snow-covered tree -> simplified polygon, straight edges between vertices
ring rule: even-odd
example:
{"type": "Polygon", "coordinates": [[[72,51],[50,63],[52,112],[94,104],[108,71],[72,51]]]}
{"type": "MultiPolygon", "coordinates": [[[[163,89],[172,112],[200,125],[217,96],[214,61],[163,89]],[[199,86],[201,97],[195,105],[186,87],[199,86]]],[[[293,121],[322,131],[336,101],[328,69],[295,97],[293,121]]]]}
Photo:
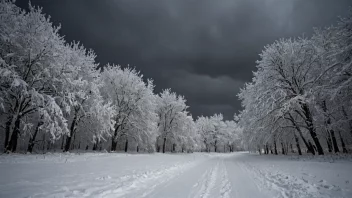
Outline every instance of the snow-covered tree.
{"type": "Polygon", "coordinates": [[[209,135],[210,139],[209,144],[214,147],[214,151],[217,152],[218,150],[219,145],[224,141],[225,135],[225,130],[226,126],[223,120],[223,115],[221,114],[214,114],[214,115],[210,117],[210,122],[212,123],[214,131],[213,129],[209,135]]]}
{"type": "Polygon", "coordinates": [[[101,119],[101,115],[105,118],[111,114],[109,103],[104,101],[99,92],[100,83],[98,70],[96,70],[95,55],[93,51],[88,51],[78,43],[66,44],[64,39],[58,33],[60,27],[53,27],[52,23],[41,12],[41,8],[35,8],[29,5],[29,13],[17,8],[12,2],[1,1],[0,6],[1,29],[0,48],[0,80],[0,104],[2,111],[8,117],[5,126],[5,149],[9,151],[16,151],[18,136],[29,135],[27,151],[32,152],[33,148],[38,141],[36,139],[39,133],[49,133],[52,142],[66,135],[66,142],[64,150],[68,151],[78,130],[82,131],[82,135],[101,137],[101,133],[111,126],[110,119],[101,119]],[[81,124],[83,120],[90,123],[94,122],[98,129],[92,134],[88,135],[87,124],[81,124]]]}
{"type": "Polygon", "coordinates": [[[284,154],[288,152],[288,145],[296,144],[297,151],[301,155],[301,141],[310,153],[324,154],[324,146],[330,152],[340,152],[338,141],[340,140],[343,152],[347,152],[346,143],[347,131],[352,129],[352,123],[349,118],[348,112],[351,105],[351,48],[351,24],[351,16],[340,20],[337,26],[323,29],[316,29],[312,38],[283,39],[266,46],[261,55],[261,59],[257,63],[257,70],[251,83],[246,84],[245,88],[241,90],[239,96],[245,109],[242,113],[240,123],[244,130],[243,136],[248,144],[259,149],[264,146],[266,151],[269,144],[273,144],[276,152],[276,145],[279,140],[284,154]]]}
{"type": "MultiPolygon", "coordinates": [[[[224,153],[227,149],[225,148],[228,147],[230,151],[233,151],[234,146],[235,142],[239,144],[239,139],[241,138],[241,134],[242,130],[241,129],[236,122],[232,120],[228,120],[224,121],[222,114],[215,114],[209,117],[200,116],[196,121],[196,129],[198,134],[201,141],[204,146],[205,151],[209,152],[213,146],[215,152],[220,151],[220,146],[223,146],[224,153]]],[[[241,147],[240,144],[236,146],[241,147]]]]}
{"type": "Polygon", "coordinates": [[[128,140],[131,138],[147,146],[154,144],[155,138],[157,117],[156,110],[156,97],[153,93],[154,86],[152,80],[143,81],[143,76],[133,68],[122,68],[119,66],[111,65],[107,65],[101,74],[101,78],[104,84],[101,89],[102,96],[108,101],[110,101],[116,110],[116,116],[114,117],[115,125],[114,130],[111,131],[111,150],[115,152],[118,139],[124,138],[126,142],[126,150],[128,146],[128,140]]]}
{"type": "Polygon", "coordinates": [[[174,122],[176,123],[174,128],[171,130],[175,132],[173,135],[173,138],[170,139],[173,144],[172,152],[176,152],[176,146],[178,146],[179,150],[182,152],[186,151],[190,151],[196,148],[196,140],[197,136],[196,135],[195,124],[192,117],[185,111],[181,112],[180,112],[174,122]]]}
{"type": "Polygon", "coordinates": [[[34,125],[25,122],[34,116],[41,118],[38,124],[44,130],[50,132],[52,139],[56,139],[62,135],[67,133],[67,123],[59,104],[57,103],[65,97],[60,92],[64,87],[56,86],[66,79],[61,74],[62,69],[61,60],[59,56],[64,49],[64,40],[58,34],[59,27],[53,27],[52,23],[41,13],[41,9],[29,6],[29,12],[26,12],[17,7],[11,2],[2,1],[0,3],[0,67],[0,103],[2,108],[2,112],[7,115],[5,135],[5,149],[12,152],[16,151],[18,137],[24,134],[22,128],[34,125]]]}
{"type": "Polygon", "coordinates": [[[205,151],[210,152],[210,142],[212,138],[210,136],[211,132],[214,130],[214,126],[213,125],[208,117],[201,116],[196,120],[196,124],[197,132],[198,133],[204,147],[205,151]]]}
{"type": "Polygon", "coordinates": [[[242,144],[241,140],[242,136],[242,130],[237,123],[233,120],[226,120],[225,123],[225,129],[223,129],[223,137],[222,142],[226,148],[227,146],[230,152],[233,152],[235,148],[240,149],[242,149],[242,144]]]}
{"type": "Polygon", "coordinates": [[[67,79],[67,83],[65,83],[67,98],[64,102],[68,104],[67,109],[69,109],[67,116],[69,123],[69,128],[70,132],[67,136],[64,151],[70,150],[72,145],[72,141],[74,141],[78,131],[85,133],[90,130],[85,127],[89,125],[83,124],[95,116],[91,115],[96,113],[97,107],[108,107],[103,104],[102,97],[100,97],[99,87],[101,87],[100,83],[99,72],[97,69],[97,65],[95,61],[96,56],[93,51],[87,51],[83,46],[78,43],[73,43],[66,46],[65,54],[63,54],[63,63],[67,72],[66,75],[67,79]]]}
{"type": "Polygon", "coordinates": [[[157,141],[157,149],[159,152],[160,148],[159,141],[162,141],[162,148],[164,153],[166,149],[166,143],[167,139],[175,141],[179,137],[180,133],[180,128],[182,128],[185,123],[185,118],[187,121],[187,114],[186,110],[188,107],[185,102],[186,102],[183,96],[178,96],[175,92],[171,92],[169,88],[160,93],[160,95],[157,99],[157,107],[156,111],[158,115],[159,119],[158,124],[158,131],[159,135],[157,141]]]}

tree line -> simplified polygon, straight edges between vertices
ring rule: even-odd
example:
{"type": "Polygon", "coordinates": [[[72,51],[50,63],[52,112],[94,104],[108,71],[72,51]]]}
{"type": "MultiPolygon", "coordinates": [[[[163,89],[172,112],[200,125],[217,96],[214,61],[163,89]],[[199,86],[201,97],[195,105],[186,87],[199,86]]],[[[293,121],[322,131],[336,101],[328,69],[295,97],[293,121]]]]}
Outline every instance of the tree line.
{"type": "Polygon", "coordinates": [[[300,155],[304,152],[321,155],[331,152],[351,152],[352,140],[352,21],[352,10],[347,18],[340,18],[335,26],[314,29],[314,33],[310,38],[305,37],[282,39],[278,40],[264,48],[256,65],[257,69],[254,73],[253,81],[246,84],[239,94],[244,109],[240,115],[240,124],[243,130],[243,139],[249,149],[267,153],[283,153],[294,152],[300,155]]]}
{"type": "Polygon", "coordinates": [[[78,42],[68,43],[59,33],[60,27],[55,27],[43,13],[41,8],[37,8],[30,5],[28,11],[22,10],[11,1],[1,0],[0,5],[0,111],[2,147],[4,152],[27,152],[85,150],[93,150],[151,152],[186,152],[201,151],[230,152],[240,148],[241,140],[239,134],[243,131],[236,120],[225,121],[220,113],[210,117],[200,117],[194,120],[188,111],[185,98],[168,89],[164,90],[160,93],[154,93],[154,84],[152,79],[144,79],[142,74],[135,69],[112,64],[101,66],[95,61],[96,55],[93,50],[88,50],[78,42]]]}

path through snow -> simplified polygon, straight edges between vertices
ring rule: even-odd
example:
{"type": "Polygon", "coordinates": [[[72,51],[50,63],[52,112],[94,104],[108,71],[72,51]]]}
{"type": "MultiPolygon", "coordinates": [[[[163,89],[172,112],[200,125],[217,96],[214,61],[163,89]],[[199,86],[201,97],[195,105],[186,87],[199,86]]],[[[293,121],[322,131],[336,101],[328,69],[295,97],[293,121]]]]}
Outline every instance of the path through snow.
{"type": "Polygon", "coordinates": [[[139,155],[111,154],[99,154],[65,155],[55,154],[43,156],[39,155],[0,155],[0,197],[134,197],[146,197],[165,198],[169,197],[196,198],[238,198],[293,197],[352,197],[352,162],[347,160],[333,161],[321,161],[313,160],[303,161],[291,159],[281,156],[261,156],[245,153],[223,154],[212,154],[197,153],[193,154],[143,154],[139,155]]]}

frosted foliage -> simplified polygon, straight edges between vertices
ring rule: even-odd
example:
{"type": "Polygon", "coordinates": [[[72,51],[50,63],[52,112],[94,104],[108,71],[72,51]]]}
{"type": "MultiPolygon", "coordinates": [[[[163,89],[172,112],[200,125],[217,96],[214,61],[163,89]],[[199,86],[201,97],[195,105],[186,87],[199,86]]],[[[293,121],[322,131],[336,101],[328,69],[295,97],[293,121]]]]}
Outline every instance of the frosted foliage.
{"type": "Polygon", "coordinates": [[[178,149],[182,151],[189,150],[197,149],[200,145],[196,143],[198,140],[197,134],[195,132],[195,125],[192,117],[188,115],[186,101],[184,97],[176,94],[169,89],[166,89],[160,93],[160,94],[157,98],[157,107],[156,111],[159,119],[158,122],[158,129],[157,146],[163,146],[163,152],[165,152],[166,141],[172,142],[175,147],[172,149],[178,149]],[[164,142],[160,145],[159,141],[164,142]]]}
{"type": "Polygon", "coordinates": [[[279,143],[283,153],[287,152],[289,145],[295,144],[299,154],[304,147],[311,153],[324,154],[324,150],[331,152],[347,152],[347,144],[351,139],[352,132],[351,111],[351,75],[352,71],[351,62],[351,26],[352,22],[350,13],[349,17],[340,19],[337,26],[321,29],[316,28],[314,35],[310,38],[281,39],[265,47],[257,64],[257,70],[251,83],[247,83],[238,96],[242,101],[244,109],[241,114],[240,124],[243,129],[243,139],[250,148],[254,149],[274,147],[276,152],[279,143]]]}
{"type": "MultiPolygon", "coordinates": [[[[0,72],[1,78],[0,83],[0,106],[4,113],[6,113],[9,119],[17,120],[25,124],[29,117],[35,114],[39,114],[44,123],[40,128],[45,128],[51,135],[53,139],[60,137],[63,134],[67,133],[67,125],[66,120],[57,101],[58,101],[66,96],[60,94],[62,87],[56,86],[65,80],[60,74],[61,64],[58,54],[61,54],[64,47],[64,41],[57,33],[59,28],[53,27],[49,19],[45,18],[40,9],[36,9],[30,6],[30,11],[27,13],[22,11],[13,4],[6,1],[1,1],[0,6],[0,27],[1,31],[0,42],[0,72]]],[[[15,124],[14,128],[16,133],[20,133],[19,126],[15,124]]]]}
{"type": "Polygon", "coordinates": [[[202,142],[204,150],[209,152],[213,147],[215,151],[219,151],[220,145],[230,147],[230,151],[233,151],[233,146],[235,145],[239,147],[241,146],[241,142],[240,142],[242,130],[238,125],[236,121],[223,121],[223,114],[216,114],[209,117],[200,116],[196,121],[196,129],[202,142]]]}
{"type": "Polygon", "coordinates": [[[114,121],[115,123],[114,130],[111,130],[111,134],[113,141],[117,141],[120,138],[131,138],[145,145],[153,144],[155,138],[157,114],[155,113],[156,103],[156,98],[153,92],[154,86],[152,80],[143,81],[141,74],[134,69],[130,68],[122,68],[119,66],[111,65],[107,65],[101,74],[101,78],[104,85],[101,89],[102,96],[112,104],[116,110],[116,116],[114,116],[114,121]]]}
{"type": "MultiPolygon", "coordinates": [[[[40,133],[48,133],[52,142],[65,136],[71,137],[78,131],[86,132],[85,125],[79,123],[83,120],[87,123],[94,123],[95,129],[92,133],[99,137],[113,126],[110,117],[114,116],[113,108],[100,96],[99,89],[102,85],[99,81],[99,72],[96,68],[94,51],[88,51],[79,43],[67,44],[63,38],[58,33],[60,27],[54,27],[48,18],[42,13],[40,8],[29,7],[29,12],[22,11],[11,2],[0,1],[0,26],[1,30],[0,41],[0,102],[1,112],[7,116],[6,133],[9,139],[4,148],[9,151],[16,151],[17,138],[22,135],[30,134],[29,145],[36,144],[36,136],[40,133]],[[75,117],[77,122],[72,122],[75,117]]],[[[88,132],[87,136],[93,137],[88,132]]]]}

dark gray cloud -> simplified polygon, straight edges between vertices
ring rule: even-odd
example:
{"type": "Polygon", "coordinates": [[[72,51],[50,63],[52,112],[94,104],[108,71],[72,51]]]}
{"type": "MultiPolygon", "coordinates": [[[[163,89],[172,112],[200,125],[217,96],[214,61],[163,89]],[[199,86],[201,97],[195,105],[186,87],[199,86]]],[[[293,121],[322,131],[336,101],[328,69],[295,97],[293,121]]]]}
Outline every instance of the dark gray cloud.
{"type": "MultiPolygon", "coordinates": [[[[300,36],[304,34],[308,36],[312,34],[312,27],[318,26],[328,26],[334,23],[339,15],[344,16],[352,4],[351,0],[294,0],[290,1],[276,0],[223,0],[219,1],[209,0],[151,0],[145,1],[125,0],[31,0],[32,4],[42,6],[44,13],[51,15],[51,20],[56,24],[62,23],[61,34],[65,35],[68,41],[76,40],[80,41],[88,48],[92,48],[98,55],[97,61],[103,65],[109,62],[117,64],[134,66],[143,72],[147,78],[154,78],[157,92],[168,87],[185,96],[193,116],[206,115],[222,112],[229,120],[241,107],[236,95],[245,82],[251,80],[252,72],[255,68],[255,62],[264,46],[279,38],[300,36]]],[[[16,3],[23,8],[27,7],[27,0],[21,0],[16,3]]]]}

